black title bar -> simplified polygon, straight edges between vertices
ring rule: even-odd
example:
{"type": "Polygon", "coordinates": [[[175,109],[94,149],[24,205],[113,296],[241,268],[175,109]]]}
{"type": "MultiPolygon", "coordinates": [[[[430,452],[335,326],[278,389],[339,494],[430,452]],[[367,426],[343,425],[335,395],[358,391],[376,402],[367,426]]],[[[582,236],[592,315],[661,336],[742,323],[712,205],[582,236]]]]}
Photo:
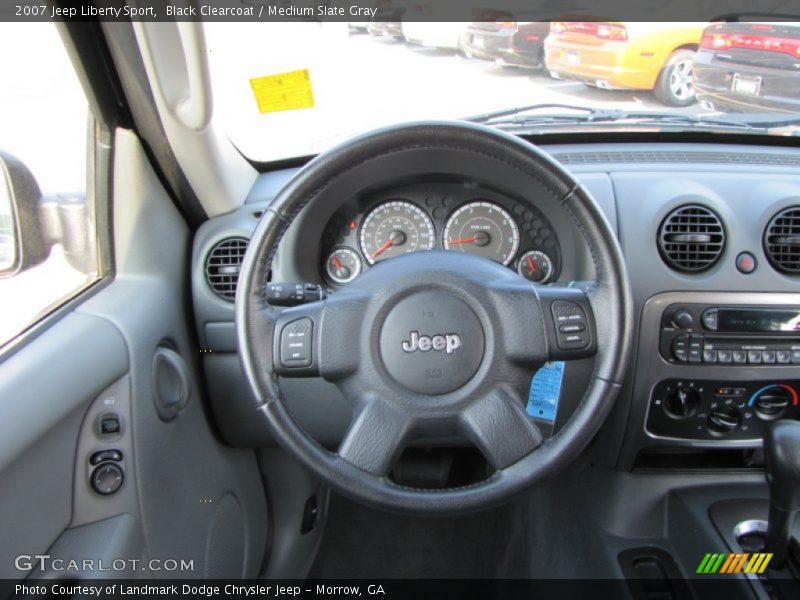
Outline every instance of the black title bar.
{"type": "Polygon", "coordinates": [[[473,21],[655,21],[706,22],[714,20],[800,20],[800,0],[763,0],[756,5],[750,0],[356,0],[80,0],[76,2],[23,0],[0,0],[0,21],[10,22],[53,21],[217,21],[240,22],[283,22],[310,21],[315,22],[382,21],[466,22],[473,21]]]}

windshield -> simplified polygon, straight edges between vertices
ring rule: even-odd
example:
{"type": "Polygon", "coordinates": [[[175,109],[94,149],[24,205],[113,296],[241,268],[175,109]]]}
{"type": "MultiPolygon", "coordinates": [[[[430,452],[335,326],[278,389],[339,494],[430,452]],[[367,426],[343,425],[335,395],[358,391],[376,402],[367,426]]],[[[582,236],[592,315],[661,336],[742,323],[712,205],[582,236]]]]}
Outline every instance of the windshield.
{"type": "Polygon", "coordinates": [[[800,23],[717,23],[535,22],[493,21],[468,23],[385,22],[205,23],[214,98],[229,138],[249,159],[271,161],[315,154],[354,135],[382,126],[421,119],[471,119],[518,133],[637,131],[697,131],[797,135],[800,110],[800,23]]]}

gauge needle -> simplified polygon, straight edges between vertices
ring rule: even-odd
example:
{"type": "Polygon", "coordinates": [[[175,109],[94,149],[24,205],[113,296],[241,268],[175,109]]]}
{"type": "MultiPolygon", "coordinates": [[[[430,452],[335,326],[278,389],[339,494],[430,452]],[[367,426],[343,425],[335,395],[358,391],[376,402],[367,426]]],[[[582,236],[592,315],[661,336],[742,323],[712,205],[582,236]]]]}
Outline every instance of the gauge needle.
{"type": "Polygon", "coordinates": [[[378,257],[381,254],[395,244],[393,239],[389,239],[375,251],[373,255],[373,259],[378,257]]]}
{"type": "Polygon", "coordinates": [[[527,264],[531,273],[537,272],[536,271],[536,267],[534,262],[531,256],[528,256],[526,259],[527,264]]]}
{"type": "Polygon", "coordinates": [[[337,270],[341,270],[342,266],[337,256],[333,256],[332,261],[332,262],[334,266],[337,270]]]}
{"type": "Polygon", "coordinates": [[[474,243],[478,240],[476,236],[472,236],[472,237],[465,238],[461,238],[456,240],[452,240],[447,243],[450,245],[456,245],[470,243],[474,243]]]}

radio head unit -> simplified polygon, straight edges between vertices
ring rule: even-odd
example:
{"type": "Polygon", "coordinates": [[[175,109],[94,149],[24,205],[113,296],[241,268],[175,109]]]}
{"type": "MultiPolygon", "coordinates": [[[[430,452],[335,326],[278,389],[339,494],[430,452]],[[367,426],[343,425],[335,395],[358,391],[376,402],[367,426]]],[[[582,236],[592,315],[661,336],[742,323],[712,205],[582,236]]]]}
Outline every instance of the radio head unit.
{"type": "Polygon", "coordinates": [[[718,306],[695,304],[668,305],[662,316],[659,342],[661,356],[670,363],[678,363],[787,366],[800,363],[800,307],[718,306]]]}

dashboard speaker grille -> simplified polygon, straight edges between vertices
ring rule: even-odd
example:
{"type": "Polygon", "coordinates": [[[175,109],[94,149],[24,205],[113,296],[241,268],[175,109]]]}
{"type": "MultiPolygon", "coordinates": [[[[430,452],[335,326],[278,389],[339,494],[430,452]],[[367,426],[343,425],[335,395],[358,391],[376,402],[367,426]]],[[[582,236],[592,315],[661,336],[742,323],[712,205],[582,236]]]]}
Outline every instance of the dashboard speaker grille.
{"type": "Polygon", "coordinates": [[[800,273],[800,206],[795,206],[783,210],[774,215],[764,231],[764,250],[770,262],[775,269],[783,273],[796,275],[800,273]]]}
{"type": "Polygon", "coordinates": [[[229,301],[234,301],[241,267],[249,240],[241,237],[233,237],[224,239],[215,245],[209,253],[206,262],[206,280],[213,291],[220,297],[229,301]]]}
{"type": "Polygon", "coordinates": [[[676,271],[688,273],[697,273],[711,268],[721,257],[725,244],[725,233],[721,220],[712,210],[700,205],[685,205],[674,210],[663,220],[658,233],[658,246],[662,257],[666,264],[676,271]]]}

